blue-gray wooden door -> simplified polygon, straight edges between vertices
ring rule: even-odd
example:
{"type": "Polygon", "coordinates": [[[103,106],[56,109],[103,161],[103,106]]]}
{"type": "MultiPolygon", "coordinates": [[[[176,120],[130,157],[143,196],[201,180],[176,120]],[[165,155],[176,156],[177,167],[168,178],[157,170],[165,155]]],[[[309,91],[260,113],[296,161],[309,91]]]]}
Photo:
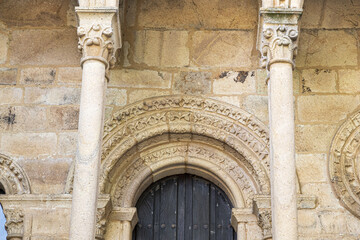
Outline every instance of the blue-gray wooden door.
{"type": "Polygon", "coordinates": [[[215,185],[208,181],[192,175],[184,174],[163,179],[151,185],[141,196],[136,206],[138,213],[139,221],[133,232],[133,240],[232,240],[236,239],[236,235],[231,225],[231,211],[232,207],[231,203],[223,191],[215,185]]]}

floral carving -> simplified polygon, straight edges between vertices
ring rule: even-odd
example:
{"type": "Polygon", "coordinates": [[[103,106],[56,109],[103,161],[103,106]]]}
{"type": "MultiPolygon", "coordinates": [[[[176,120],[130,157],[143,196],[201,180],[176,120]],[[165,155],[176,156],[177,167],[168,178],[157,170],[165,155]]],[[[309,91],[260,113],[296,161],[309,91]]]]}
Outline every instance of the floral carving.
{"type": "Polygon", "coordinates": [[[346,208],[360,219],[360,151],[360,111],[358,111],[343,124],[338,131],[335,136],[331,146],[329,160],[329,172],[331,181],[336,193],[346,208]]]}
{"type": "Polygon", "coordinates": [[[102,209],[97,209],[96,218],[96,230],[95,239],[99,240],[103,240],[105,239],[106,225],[106,212],[104,208],[100,208],[102,209]]]}
{"type": "Polygon", "coordinates": [[[6,156],[0,154],[0,181],[4,187],[7,194],[29,194],[30,192],[30,186],[29,181],[26,175],[19,165],[6,156]]]}
{"type": "Polygon", "coordinates": [[[22,211],[21,210],[11,209],[4,209],[4,213],[6,218],[5,228],[8,234],[7,239],[19,238],[22,239],[24,231],[24,215],[22,211]]]}
{"type": "Polygon", "coordinates": [[[263,231],[264,239],[271,239],[272,233],[272,220],[271,211],[270,209],[268,210],[263,210],[258,213],[258,224],[262,229],[263,231]]]}

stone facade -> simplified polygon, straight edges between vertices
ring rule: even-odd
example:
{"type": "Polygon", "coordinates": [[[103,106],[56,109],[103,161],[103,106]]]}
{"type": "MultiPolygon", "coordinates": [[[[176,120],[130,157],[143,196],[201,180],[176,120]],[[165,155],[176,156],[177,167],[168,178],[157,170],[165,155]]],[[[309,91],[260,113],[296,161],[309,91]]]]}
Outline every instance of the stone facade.
{"type": "MultiPolygon", "coordinates": [[[[102,153],[97,239],[119,239],[123,222],[136,223],[136,217],[130,210],[139,195],[155,179],[183,172],[185,162],[194,164],[187,172],[201,175],[210,180],[231,179],[217,183],[226,192],[241,216],[233,214],[235,223],[246,223],[248,239],[258,240],[268,236],[271,213],[270,199],[269,120],[267,78],[267,70],[260,68],[260,53],[256,50],[259,4],[257,0],[183,0],[179,1],[159,0],[120,1],[122,48],[117,52],[115,65],[108,75],[105,106],[105,122],[102,153]],[[219,170],[219,177],[211,179],[210,168],[219,170]],[[169,162],[179,167],[168,167],[166,173],[159,171],[169,162]],[[143,184],[132,178],[140,174],[143,184]],[[208,154],[218,160],[210,163],[208,154]],[[199,164],[193,159],[204,159],[199,164]]],[[[70,230],[71,198],[76,151],[82,77],[81,72],[75,9],[76,0],[18,1],[7,0],[0,3],[0,182],[6,193],[0,197],[8,222],[8,233],[28,239],[68,239],[70,230]]],[[[360,95],[359,40],[360,4],[350,0],[305,0],[300,26],[296,63],[293,76],[293,87],[295,114],[295,139],[298,203],[298,240],[328,239],[360,240],[359,171],[359,117],[360,95]]]]}

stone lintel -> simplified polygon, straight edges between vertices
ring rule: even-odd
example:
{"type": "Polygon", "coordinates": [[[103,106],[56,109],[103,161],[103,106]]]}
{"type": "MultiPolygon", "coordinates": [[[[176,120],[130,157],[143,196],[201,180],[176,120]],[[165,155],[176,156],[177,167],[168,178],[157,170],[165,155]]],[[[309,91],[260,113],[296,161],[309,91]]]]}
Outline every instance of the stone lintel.
{"type": "Polygon", "coordinates": [[[138,221],[137,210],[135,207],[131,207],[127,208],[123,207],[117,207],[113,209],[110,216],[110,220],[117,221],[127,221],[131,223],[132,229],[136,225],[138,221]]]}
{"type": "Polygon", "coordinates": [[[253,213],[253,210],[251,209],[247,209],[233,208],[232,211],[231,219],[231,223],[236,232],[238,228],[238,224],[242,223],[246,224],[247,223],[253,222],[257,222],[257,218],[256,217],[253,213]]]}

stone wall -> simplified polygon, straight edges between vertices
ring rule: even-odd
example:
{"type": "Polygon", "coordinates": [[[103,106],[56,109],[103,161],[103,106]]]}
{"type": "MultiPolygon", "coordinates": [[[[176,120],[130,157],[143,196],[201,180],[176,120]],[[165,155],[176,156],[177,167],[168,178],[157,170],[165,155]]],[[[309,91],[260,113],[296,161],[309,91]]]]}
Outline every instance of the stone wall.
{"type": "MultiPolygon", "coordinates": [[[[111,72],[107,93],[106,118],[124,106],[149,97],[177,94],[193,94],[215,99],[235,105],[256,116],[264,123],[268,124],[266,72],[259,68],[259,54],[256,48],[258,6],[256,0],[184,0],[180,1],[160,0],[134,0],[122,5],[123,48],[119,54],[117,66],[111,72]]],[[[30,180],[32,194],[63,194],[69,167],[75,156],[81,80],[80,54],[77,50],[76,21],[74,10],[75,1],[50,0],[33,2],[28,0],[0,2],[0,152],[13,159],[24,169],[30,180]]],[[[332,140],[336,132],[349,115],[359,108],[360,101],[359,36],[360,4],[350,0],[306,0],[301,25],[300,43],[294,77],[294,89],[296,112],[296,135],[297,169],[302,193],[318,197],[316,210],[299,210],[299,225],[300,239],[358,239],[360,234],[360,221],[341,205],[332,188],[328,173],[328,154],[332,140]]],[[[33,228],[34,236],[51,236],[41,224],[37,228],[33,228]]],[[[68,229],[61,230],[65,239],[68,229]]],[[[67,218],[68,212],[64,211],[62,217],[67,218]]]]}

